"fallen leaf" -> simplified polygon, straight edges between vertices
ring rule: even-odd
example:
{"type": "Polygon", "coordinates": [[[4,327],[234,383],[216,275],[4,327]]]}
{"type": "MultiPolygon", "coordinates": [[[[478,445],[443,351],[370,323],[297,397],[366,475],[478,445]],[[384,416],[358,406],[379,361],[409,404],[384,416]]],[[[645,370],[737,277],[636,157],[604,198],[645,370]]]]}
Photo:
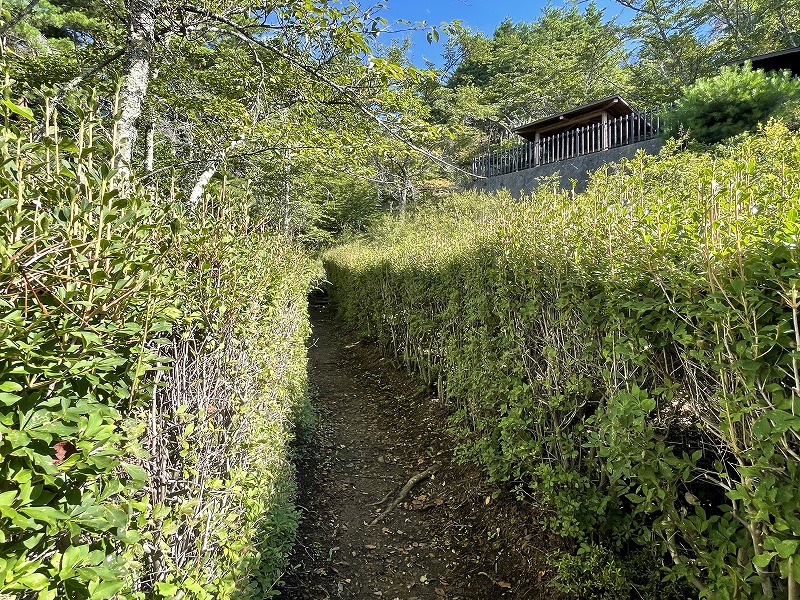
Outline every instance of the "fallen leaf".
{"type": "Polygon", "coordinates": [[[77,452],[77,449],[75,445],[68,441],[60,441],[52,446],[55,452],[55,456],[53,462],[56,466],[61,464],[69,457],[77,452]]]}

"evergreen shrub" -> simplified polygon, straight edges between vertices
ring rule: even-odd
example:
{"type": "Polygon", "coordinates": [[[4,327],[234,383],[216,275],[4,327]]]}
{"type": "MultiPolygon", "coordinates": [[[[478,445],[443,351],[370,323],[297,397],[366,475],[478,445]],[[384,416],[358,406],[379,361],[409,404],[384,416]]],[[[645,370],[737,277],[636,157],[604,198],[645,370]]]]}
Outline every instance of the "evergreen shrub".
{"type": "Polygon", "coordinates": [[[56,118],[45,124],[42,141],[34,141],[38,126],[31,111],[12,102],[7,88],[0,109],[0,466],[0,594],[21,598],[261,598],[273,596],[297,528],[288,445],[295,415],[305,398],[306,290],[315,274],[313,263],[285,239],[250,230],[245,211],[223,207],[246,205],[247,198],[216,198],[216,208],[197,215],[184,214],[173,200],[122,176],[113,168],[114,145],[113,122],[99,117],[97,106],[74,107],[75,131],[60,131],[56,118]]]}
{"type": "Polygon", "coordinates": [[[699,79],[693,84],[684,88],[682,97],[673,109],[667,113],[667,136],[679,137],[685,133],[692,139],[705,144],[714,144],[736,135],[756,128],[759,123],[764,123],[771,117],[783,114],[785,105],[800,101],[800,79],[793,78],[790,71],[768,72],[756,69],[749,62],[741,67],[723,67],[718,75],[699,79]]]}

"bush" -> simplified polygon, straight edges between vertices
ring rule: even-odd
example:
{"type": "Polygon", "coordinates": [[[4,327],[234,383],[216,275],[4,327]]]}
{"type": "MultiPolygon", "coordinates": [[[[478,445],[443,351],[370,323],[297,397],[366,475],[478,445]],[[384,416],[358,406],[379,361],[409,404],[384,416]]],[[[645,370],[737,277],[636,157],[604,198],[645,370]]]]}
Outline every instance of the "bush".
{"type": "Polygon", "coordinates": [[[232,203],[240,208],[193,216],[183,214],[170,198],[154,198],[153,191],[121,178],[109,164],[115,141],[93,105],[79,108],[74,137],[50,124],[41,143],[29,141],[34,124],[32,112],[9,101],[6,93],[0,131],[0,369],[0,596],[10,593],[22,599],[183,597],[198,598],[261,598],[273,596],[292,544],[297,520],[288,445],[294,416],[305,396],[306,291],[315,274],[313,262],[286,240],[247,229],[246,197],[232,203]]]}
{"type": "Polygon", "coordinates": [[[661,570],[657,554],[646,549],[639,549],[624,558],[607,547],[592,543],[582,543],[574,554],[562,553],[552,558],[551,562],[558,572],[552,582],[553,587],[572,598],[584,598],[590,600],[627,600],[632,597],[665,600],[669,599],[684,600],[691,596],[691,590],[679,584],[665,585],[661,580],[661,570]]]}
{"type": "Polygon", "coordinates": [[[289,453],[295,419],[306,397],[306,338],[309,332],[306,299],[309,283],[316,274],[313,262],[286,239],[243,230],[244,217],[233,210],[209,219],[205,226],[184,233],[179,262],[186,277],[178,281],[173,292],[185,312],[196,317],[173,332],[162,352],[172,359],[153,400],[137,420],[148,425],[143,433],[152,483],[146,488],[154,504],[153,517],[146,528],[150,544],[148,576],[154,577],[156,590],[161,597],[172,598],[181,592],[193,598],[266,598],[274,596],[294,539],[298,517],[293,505],[295,491],[289,453]]]}
{"type": "Polygon", "coordinates": [[[608,549],[592,544],[582,544],[575,554],[562,554],[554,562],[558,572],[553,582],[555,588],[573,598],[589,598],[595,600],[626,600],[630,597],[631,585],[621,561],[608,549]]]}
{"type": "Polygon", "coordinates": [[[768,72],[753,69],[749,62],[742,67],[723,67],[717,76],[700,79],[683,90],[683,96],[672,111],[667,116],[668,123],[667,136],[678,137],[687,131],[691,138],[705,144],[714,144],[743,132],[755,129],[757,125],[780,113],[784,105],[791,100],[800,100],[800,80],[793,78],[790,72],[768,72]]]}
{"type": "Polygon", "coordinates": [[[465,195],[401,223],[389,223],[368,238],[327,252],[325,262],[341,318],[397,355],[439,391],[453,411],[453,422],[461,439],[460,456],[481,462],[492,480],[519,488],[551,509],[550,529],[584,542],[594,541],[621,553],[634,541],[647,550],[655,544],[668,569],[666,587],[679,578],[712,597],[780,597],[798,582],[797,550],[800,546],[800,470],[796,469],[800,438],[797,318],[800,310],[800,218],[800,137],[776,124],[711,153],[677,152],[670,146],[658,156],[640,156],[595,174],[586,193],[576,196],[543,188],[521,203],[506,196],[465,195]]]}
{"type": "Polygon", "coordinates": [[[120,426],[148,400],[160,359],[156,340],[170,329],[179,312],[171,304],[168,292],[173,274],[166,261],[175,242],[170,211],[152,205],[139,187],[123,196],[115,184],[113,171],[102,163],[107,150],[96,122],[89,126],[98,137],[96,146],[66,137],[28,144],[25,126],[33,117],[26,109],[6,103],[5,125],[0,132],[0,153],[4,159],[4,175],[0,180],[0,338],[0,554],[0,591],[13,591],[22,598],[109,598],[128,586],[127,579],[150,507],[135,491],[145,484],[146,475],[129,451],[137,440],[120,426]]]}

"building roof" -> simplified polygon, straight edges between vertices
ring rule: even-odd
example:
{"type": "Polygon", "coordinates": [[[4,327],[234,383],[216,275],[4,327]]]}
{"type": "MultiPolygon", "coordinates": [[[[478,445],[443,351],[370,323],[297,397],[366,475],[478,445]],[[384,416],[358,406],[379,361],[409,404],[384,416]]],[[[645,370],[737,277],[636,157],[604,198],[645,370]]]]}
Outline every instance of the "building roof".
{"type": "Polygon", "coordinates": [[[621,96],[616,95],[594,101],[571,109],[564,112],[549,116],[516,128],[513,131],[522,137],[533,141],[537,133],[541,135],[553,135],[577,127],[602,120],[602,114],[606,113],[611,118],[635,113],[634,109],[621,96]]]}
{"type": "Polygon", "coordinates": [[[743,65],[747,60],[751,61],[753,68],[771,71],[788,69],[796,76],[800,76],[800,47],[795,47],[787,49],[757,56],[742,60],[735,64],[743,65]]]}

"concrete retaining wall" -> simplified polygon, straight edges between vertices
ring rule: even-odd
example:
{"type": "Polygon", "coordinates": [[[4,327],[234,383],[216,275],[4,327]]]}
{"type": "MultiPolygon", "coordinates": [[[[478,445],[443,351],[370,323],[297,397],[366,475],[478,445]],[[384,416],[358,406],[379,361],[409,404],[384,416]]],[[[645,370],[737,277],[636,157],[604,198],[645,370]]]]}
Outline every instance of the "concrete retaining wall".
{"type": "Polygon", "coordinates": [[[494,176],[487,179],[474,180],[469,188],[492,192],[502,190],[509,190],[513,196],[517,198],[526,193],[530,192],[541,184],[543,178],[558,173],[560,174],[560,184],[563,189],[572,189],[571,179],[577,180],[576,191],[584,191],[589,181],[589,173],[595,171],[608,163],[618,161],[623,158],[632,158],[640,149],[649,154],[656,154],[663,145],[662,139],[653,139],[644,142],[611,149],[606,151],[581,156],[508,174],[494,176]]]}

